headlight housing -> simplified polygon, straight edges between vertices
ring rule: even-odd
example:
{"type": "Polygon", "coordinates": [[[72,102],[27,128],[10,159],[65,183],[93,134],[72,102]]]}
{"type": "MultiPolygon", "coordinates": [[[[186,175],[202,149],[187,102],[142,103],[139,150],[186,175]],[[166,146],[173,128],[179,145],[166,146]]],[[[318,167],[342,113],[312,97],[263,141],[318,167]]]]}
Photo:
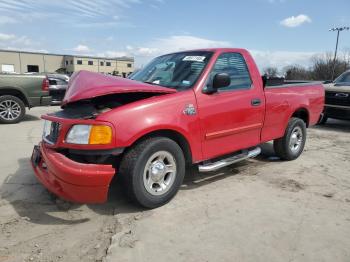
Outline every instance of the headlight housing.
{"type": "Polygon", "coordinates": [[[87,145],[89,144],[93,145],[110,144],[112,141],[112,130],[110,126],[102,125],[74,125],[69,131],[67,135],[66,136],[66,143],[77,144],[87,145]]]}

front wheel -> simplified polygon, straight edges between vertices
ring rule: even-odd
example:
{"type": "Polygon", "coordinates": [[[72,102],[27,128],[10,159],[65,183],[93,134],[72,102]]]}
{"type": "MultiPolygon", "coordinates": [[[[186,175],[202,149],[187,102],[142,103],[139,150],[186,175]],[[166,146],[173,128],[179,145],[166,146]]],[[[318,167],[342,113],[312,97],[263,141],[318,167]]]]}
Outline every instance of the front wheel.
{"type": "Polygon", "coordinates": [[[120,165],[119,172],[122,179],[129,198],[135,202],[147,208],[155,208],[165,204],[175,196],[181,186],[185,173],[185,159],[182,151],[179,145],[174,141],[168,138],[160,137],[156,137],[145,140],[131,148],[124,156],[120,165]]]}
{"type": "Polygon", "coordinates": [[[306,125],[304,121],[298,118],[290,118],[284,137],[274,140],[274,149],[277,156],[284,160],[293,160],[299,157],[303,151],[305,145],[306,139],[306,125]]]}

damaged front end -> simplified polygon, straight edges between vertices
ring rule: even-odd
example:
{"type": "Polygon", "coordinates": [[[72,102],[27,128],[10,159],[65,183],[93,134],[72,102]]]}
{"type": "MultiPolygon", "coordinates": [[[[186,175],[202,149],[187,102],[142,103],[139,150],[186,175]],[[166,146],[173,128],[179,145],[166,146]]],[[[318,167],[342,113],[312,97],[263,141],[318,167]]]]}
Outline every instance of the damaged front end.
{"type": "Polygon", "coordinates": [[[109,111],[134,102],[157,96],[176,92],[176,90],[135,81],[127,79],[99,74],[86,71],[80,71],[72,76],[69,86],[60,111],[43,116],[52,130],[53,135],[51,133],[43,137],[44,142],[64,154],[71,159],[84,163],[110,163],[114,161],[113,157],[119,155],[123,152],[123,148],[118,147],[115,143],[115,128],[111,123],[98,120],[98,116],[109,111]],[[91,126],[105,126],[110,127],[111,140],[107,143],[75,143],[66,139],[73,127],[78,125],[83,126],[87,129],[91,126]],[[54,140],[52,136],[55,136],[54,140]]]}
{"type": "Polygon", "coordinates": [[[117,145],[116,140],[116,128],[112,122],[98,117],[105,113],[128,104],[164,94],[174,93],[174,90],[142,83],[131,80],[102,75],[85,71],[82,71],[72,76],[62,107],[60,111],[42,116],[45,121],[42,143],[34,148],[32,158],[32,165],[37,177],[49,190],[67,200],[88,203],[100,203],[106,200],[109,185],[116,171],[116,167],[124,148],[117,145]]]}
{"type": "Polygon", "coordinates": [[[50,114],[58,117],[72,119],[95,119],[99,115],[121,106],[126,105],[131,103],[149,98],[160,95],[159,93],[132,92],[130,93],[125,93],[109,94],[89,99],[80,100],[78,101],[69,103],[64,105],[60,111],[50,114]]]}

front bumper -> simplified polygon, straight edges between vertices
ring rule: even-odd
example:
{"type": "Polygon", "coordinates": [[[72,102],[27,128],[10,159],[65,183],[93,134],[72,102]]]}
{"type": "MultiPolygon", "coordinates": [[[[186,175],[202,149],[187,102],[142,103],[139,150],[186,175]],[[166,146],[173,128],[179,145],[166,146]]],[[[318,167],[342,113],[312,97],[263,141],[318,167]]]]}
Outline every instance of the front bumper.
{"type": "Polygon", "coordinates": [[[78,163],[55,151],[45,146],[42,142],[39,146],[34,147],[31,162],[36,176],[41,183],[50,191],[56,195],[66,200],[79,203],[102,203],[107,200],[109,185],[116,171],[111,165],[93,164],[78,163]]]}
{"type": "Polygon", "coordinates": [[[350,106],[346,106],[330,105],[326,104],[325,106],[324,113],[327,117],[332,118],[344,120],[350,120],[350,106]]]}

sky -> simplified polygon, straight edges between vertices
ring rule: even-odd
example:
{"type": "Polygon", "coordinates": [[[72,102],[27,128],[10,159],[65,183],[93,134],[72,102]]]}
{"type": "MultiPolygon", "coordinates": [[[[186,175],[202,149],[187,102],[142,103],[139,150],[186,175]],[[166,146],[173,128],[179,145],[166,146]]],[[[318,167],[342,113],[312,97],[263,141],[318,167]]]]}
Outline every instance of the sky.
{"type": "MultiPolygon", "coordinates": [[[[261,69],[271,66],[280,68],[293,64],[308,66],[311,58],[315,55],[334,51],[337,33],[328,31],[331,27],[342,26],[350,26],[350,0],[247,0],[243,1],[225,0],[102,0],[0,0],[0,49],[9,49],[69,54],[93,55],[110,57],[125,56],[135,56],[136,67],[140,67],[156,56],[170,52],[181,50],[210,47],[239,47],[248,49],[253,55],[261,69]]],[[[350,31],[343,31],[340,36],[339,49],[342,52],[350,51],[350,31]]]]}

